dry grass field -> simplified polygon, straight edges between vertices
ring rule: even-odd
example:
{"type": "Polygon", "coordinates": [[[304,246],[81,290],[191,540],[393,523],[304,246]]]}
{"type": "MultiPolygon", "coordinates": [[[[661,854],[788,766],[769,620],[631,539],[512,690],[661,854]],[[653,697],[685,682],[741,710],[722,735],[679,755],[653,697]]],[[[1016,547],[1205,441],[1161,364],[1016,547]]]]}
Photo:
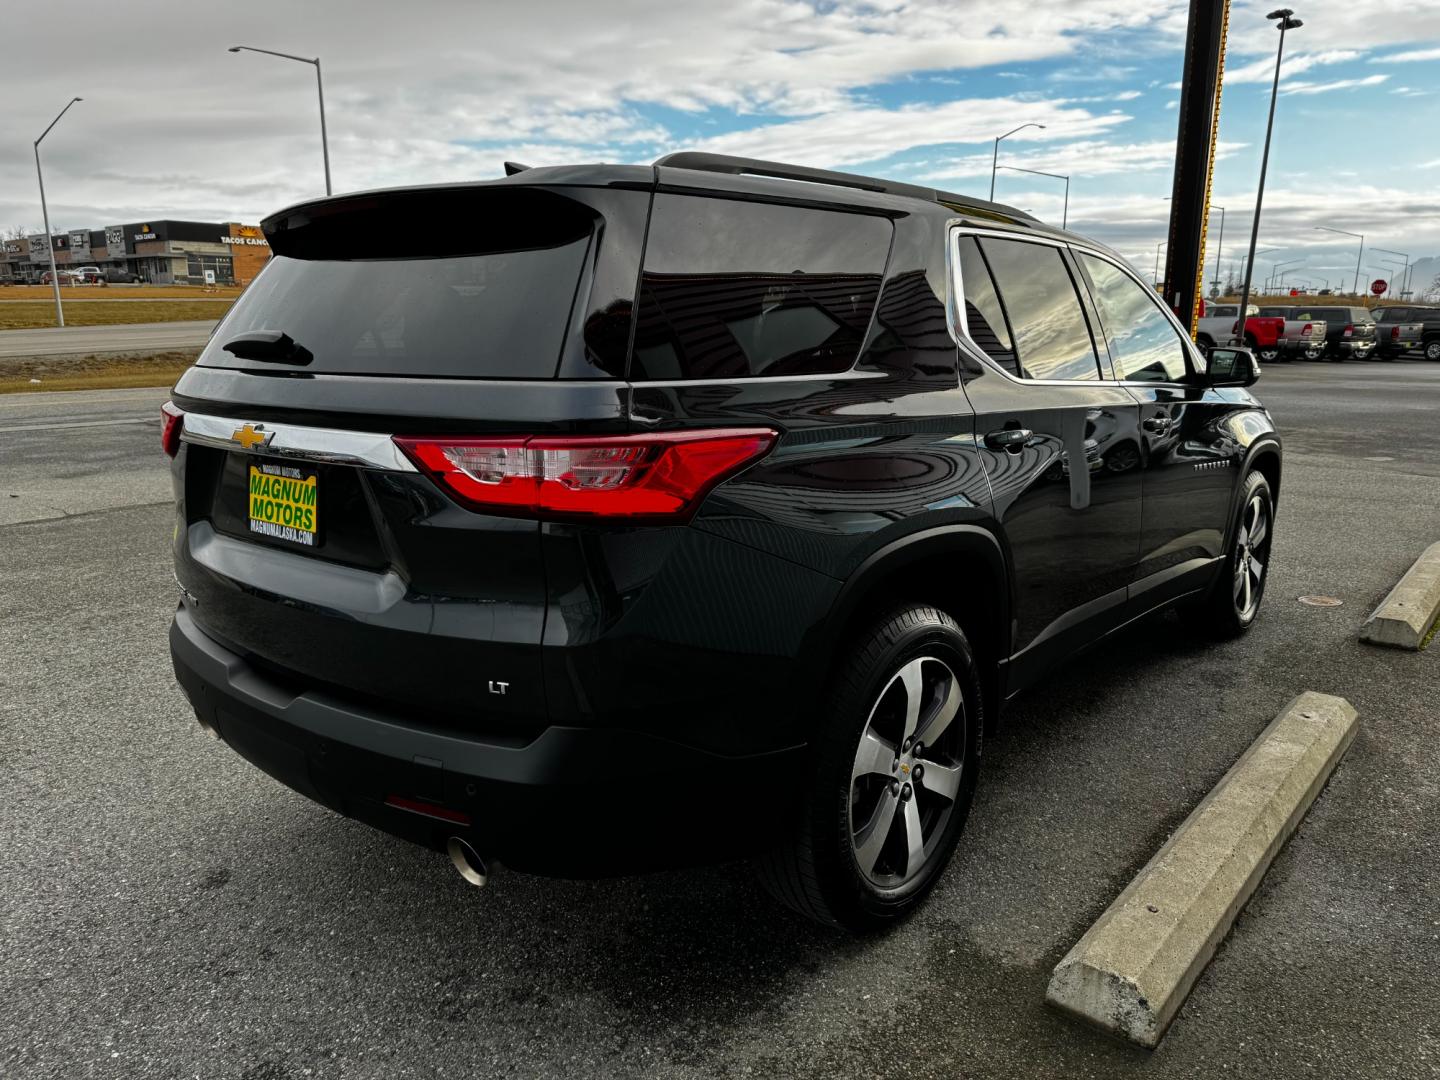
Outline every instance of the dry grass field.
{"type": "MultiPolygon", "coordinates": [[[[233,301],[208,299],[202,302],[179,302],[175,300],[147,300],[142,302],[113,303],[102,300],[66,300],[64,307],[66,324],[70,326],[87,326],[219,319],[227,313],[233,301]]],[[[42,301],[27,301],[15,303],[0,303],[0,331],[50,327],[56,325],[53,303],[42,301]]]]}
{"type": "Polygon", "coordinates": [[[198,356],[198,350],[147,355],[100,356],[65,356],[0,361],[0,394],[45,391],[165,386],[173,384],[198,356]]]}

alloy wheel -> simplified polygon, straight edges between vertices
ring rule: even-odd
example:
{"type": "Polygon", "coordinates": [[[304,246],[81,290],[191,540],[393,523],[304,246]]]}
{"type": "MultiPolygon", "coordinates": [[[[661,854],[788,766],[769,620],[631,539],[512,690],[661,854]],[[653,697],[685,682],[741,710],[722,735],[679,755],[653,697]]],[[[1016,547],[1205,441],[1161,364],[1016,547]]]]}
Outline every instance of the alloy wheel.
{"type": "Polygon", "coordinates": [[[1424,354],[1427,360],[1436,361],[1440,361],[1440,340],[1433,340],[1425,344],[1424,354]]]}
{"type": "Polygon", "coordinates": [[[859,741],[852,769],[849,808],[849,828],[854,859],[861,874],[878,888],[895,889],[915,881],[941,843],[961,790],[968,719],[961,685],[949,663],[926,654],[906,662],[885,685],[872,708],[859,741]]]}
{"type": "Polygon", "coordinates": [[[1257,610],[1263,594],[1270,535],[1269,511],[1265,501],[1258,492],[1251,497],[1244,510],[1237,539],[1232,593],[1236,609],[1242,620],[1248,621],[1257,610]]]}

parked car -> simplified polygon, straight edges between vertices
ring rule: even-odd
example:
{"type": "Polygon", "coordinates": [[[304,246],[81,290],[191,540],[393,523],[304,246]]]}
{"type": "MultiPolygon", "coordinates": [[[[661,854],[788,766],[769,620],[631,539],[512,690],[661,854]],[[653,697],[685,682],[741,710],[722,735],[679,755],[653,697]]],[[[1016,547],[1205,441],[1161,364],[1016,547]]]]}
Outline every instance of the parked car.
{"type": "Polygon", "coordinates": [[[1417,306],[1390,306],[1377,308],[1371,311],[1376,320],[1377,333],[1382,349],[1388,348],[1392,355],[1398,355],[1401,345],[1408,340],[1416,341],[1410,348],[1422,348],[1427,360],[1440,361],[1440,307],[1417,306]]]}
{"type": "Polygon", "coordinates": [[[1308,360],[1318,359],[1324,353],[1326,340],[1326,324],[1321,321],[1294,318],[1295,308],[1287,306],[1261,306],[1258,314],[1267,317],[1279,317],[1285,320],[1280,344],[1284,355],[1288,360],[1300,356],[1308,360]]]}
{"type": "MultiPolygon", "coordinates": [[[[1273,362],[1283,357],[1282,342],[1285,320],[1281,318],[1260,316],[1258,306],[1247,305],[1244,343],[1261,362],[1273,362]]],[[[1219,344],[1227,344],[1233,340],[1238,320],[1239,304],[1214,304],[1203,302],[1197,324],[1196,343],[1204,350],[1219,344]]]]}
{"type": "Polygon", "coordinates": [[[495,860],[517,870],[571,876],[609,875],[741,857],[754,860],[772,893],[807,916],[858,931],[886,925],[918,906],[950,860],[976,791],[982,734],[1009,700],[1071,654],[1150,612],[1182,602],[1189,625],[1227,637],[1250,628],[1263,599],[1281,471],[1280,439],[1250,387],[1259,373],[1248,351],[1220,347],[1204,358],[1145,282],[1111,251],[1004,206],[920,187],[767,162],[687,152],[648,165],[533,168],[497,181],[336,196],[278,211],[262,225],[274,256],[221,323],[164,408],[162,437],[177,491],[174,567],[181,596],[169,636],[176,675],[202,726],[269,774],[328,807],[449,855],[466,880],[480,884],[495,860]],[[414,220],[449,220],[453,229],[415,230],[414,220]]]}
{"type": "Polygon", "coordinates": [[[83,284],[106,284],[106,278],[98,266],[82,266],[74,269],[71,272],[76,282],[83,284]]]}
{"type": "MultiPolygon", "coordinates": [[[[79,279],[77,273],[73,270],[67,268],[58,270],[58,277],[61,285],[75,285],[79,279]]],[[[44,270],[40,278],[40,284],[51,285],[55,279],[55,275],[49,270],[44,270]]]]}
{"type": "Polygon", "coordinates": [[[1362,306],[1295,306],[1294,318],[1325,321],[1326,327],[1326,355],[1335,362],[1349,358],[1364,360],[1370,356],[1376,345],[1375,324],[1370,311],[1362,306]]]}
{"type": "Polygon", "coordinates": [[[131,284],[141,284],[143,279],[137,274],[123,267],[105,267],[104,274],[107,283],[114,284],[118,283],[131,284]]]}

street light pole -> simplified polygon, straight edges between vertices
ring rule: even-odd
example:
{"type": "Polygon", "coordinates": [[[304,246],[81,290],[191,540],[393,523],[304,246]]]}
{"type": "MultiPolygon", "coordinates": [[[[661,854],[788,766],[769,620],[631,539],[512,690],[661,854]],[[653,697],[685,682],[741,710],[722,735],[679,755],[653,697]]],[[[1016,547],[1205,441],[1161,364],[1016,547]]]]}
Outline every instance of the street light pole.
{"type": "Polygon", "coordinates": [[[1262,155],[1262,163],[1252,223],[1252,234],[1250,240],[1251,265],[1247,265],[1233,341],[1237,345],[1242,342],[1247,314],[1254,254],[1257,245],[1264,191],[1273,127],[1284,42],[1286,30],[1303,27],[1303,21],[1293,18],[1293,10],[1282,8],[1267,14],[1267,19],[1276,20],[1280,33],[1264,147],[1262,155]]]}
{"type": "Polygon", "coordinates": [[[1223,248],[1223,237],[1225,217],[1225,207],[1212,204],[1212,208],[1220,210],[1221,218],[1215,261],[1215,276],[1212,283],[1218,293],[1220,282],[1221,253],[1223,248]]]}
{"type": "Polygon", "coordinates": [[[332,189],[328,148],[328,139],[325,112],[320,58],[309,58],[272,50],[246,46],[232,46],[227,51],[234,53],[249,51],[279,57],[314,66],[317,79],[317,91],[319,107],[326,195],[332,194],[332,189]]]}
{"type": "Polygon", "coordinates": [[[74,104],[84,99],[74,96],[34,142],[34,151],[41,201],[46,245],[50,268],[56,311],[57,325],[61,327],[65,326],[57,266],[54,254],[54,245],[48,218],[48,207],[45,194],[39,148],[42,141],[74,104]]]}
{"type": "Polygon", "coordinates": [[[998,157],[998,145],[1000,141],[1028,127],[1034,127],[1044,130],[1046,125],[1030,122],[1019,126],[1006,133],[995,138],[992,156],[992,174],[990,190],[990,201],[994,201],[995,182],[998,157]]]}
{"type": "Polygon", "coordinates": [[[1358,238],[1360,242],[1357,258],[1354,285],[1354,294],[1358,296],[1362,295],[1359,289],[1359,283],[1365,243],[1365,239],[1363,234],[1348,231],[1325,226],[1316,226],[1315,229],[1319,231],[1327,231],[1338,234],[1358,238]]]}
{"type": "Polygon", "coordinates": [[[1161,248],[1168,244],[1168,239],[1157,244],[1156,249],[1154,273],[1152,280],[1157,290],[1160,284],[1158,275],[1159,271],[1159,256],[1161,248]]]}
{"type": "MultiPolygon", "coordinates": [[[[1010,171],[1015,171],[1035,175],[1061,179],[1065,180],[1064,209],[1062,215],[1062,229],[1066,228],[1068,223],[1068,194],[1071,178],[1067,175],[1010,166],[999,166],[1010,171]]],[[[993,200],[993,179],[992,181],[992,202],[993,200]]]]}

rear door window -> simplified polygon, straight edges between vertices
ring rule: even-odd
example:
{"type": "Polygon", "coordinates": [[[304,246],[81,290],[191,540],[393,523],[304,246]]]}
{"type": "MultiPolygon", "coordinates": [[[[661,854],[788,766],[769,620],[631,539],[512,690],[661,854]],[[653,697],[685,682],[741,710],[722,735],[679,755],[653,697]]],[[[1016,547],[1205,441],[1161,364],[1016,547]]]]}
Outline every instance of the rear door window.
{"type": "Polygon", "coordinates": [[[1021,377],[1037,380],[1099,380],[1101,376],[1098,359],[1076,287],[1060,249],[1050,245],[986,237],[977,239],[1009,322],[1021,377]]]}
{"type": "Polygon", "coordinates": [[[649,227],[630,374],[633,380],[726,379],[848,371],[857,359],[877,303],[893,234],[892,222],[883,217],[801,207],[676,194],[657,195],[649,227]]]}

